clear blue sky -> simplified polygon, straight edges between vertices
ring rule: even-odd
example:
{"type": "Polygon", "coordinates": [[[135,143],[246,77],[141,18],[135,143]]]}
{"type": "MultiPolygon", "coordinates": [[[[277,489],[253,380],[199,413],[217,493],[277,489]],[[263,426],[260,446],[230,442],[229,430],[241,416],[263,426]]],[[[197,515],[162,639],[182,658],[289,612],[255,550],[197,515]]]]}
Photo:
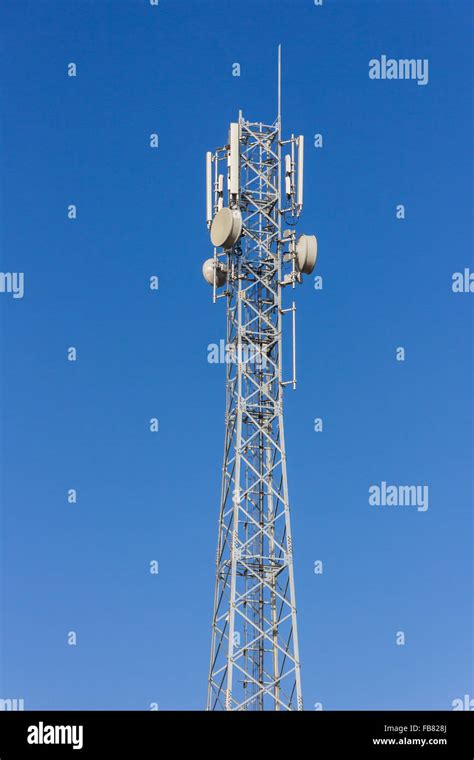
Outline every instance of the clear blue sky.
{"type": "Polygon", "coordinates": [[[1,447],[2,661],[1,698],[25,698],[25,708],[101,709],[204,708],[206,693],[224,419],[224,367],[207,363],[207,345],[225,337],[224,303],[213,307],[200,265],[212,253],[205,224],[204,153],[222,144],[239,108],[252,120],[272,120],[275,115],[276,47],[283,43],[283,127],[306,136],[305,207],[300,231],[318,234],[323,291],[315,291],[309,278],[298,291],[298,391],[285,393],[285,412],[303,684],[306,709],[321,701],[325,709],[450,708],[453,699],[474,693],[472,674],[472,305],[474,294],[452,293],[451,274],[472,266],[472,23],[470,2],[325,0],[321,8],[311,1],[163,0],[154,8],[147,1],[3,0],[1,10],[1,120],[0,269],[25,273],[25,298],[0,294],[1,346],[1,447]],[[429,485],[429,510],[369,507],[368,487],[381,482],[429,485]],[[370,80],[367,62],[384,54],[396,58],[429,58],[429,83],[370,80]],[[67,347],[77,346],[78,362],[66,361],[67,347]],[[149,276],[161,278],[158,293],[148,290],[149,276]],[[323,133],[324,149],[312,148],[314,133],[323,133]],[[67,504],[67,489],[77,488],[78,504],[67,504]],[[147,431],[152,416],[159,417],[159,434],[147,431]],[[406,347],[405,363],[394,360],[397,346],[406,347]],[[404,203],[407,218],[397,221],[394,208],[404,203]],[[159,133],[159,149],[149,148],[149,134],[159,133]],[[69,221],[65,210],[76,203],[78,219],[69,221]],[[324,433],[313,432],[315,417],[324,419],[324,433]],[[396,631],[405,631],[406,646],[395,645],[396,631]],[[316,559],[325,562],[322,576],[312,572],[316,559]],[[66,76],[69,62],[77,63],[77,78],[66,76]],[[152,559],[159,560],[159,576],[148,573],[152,559]],[[70,630],[77,632],[77,646],[66,645],[70,630]],[[241,77],[231,76],[234,62],[240,62],[241,77]]]}

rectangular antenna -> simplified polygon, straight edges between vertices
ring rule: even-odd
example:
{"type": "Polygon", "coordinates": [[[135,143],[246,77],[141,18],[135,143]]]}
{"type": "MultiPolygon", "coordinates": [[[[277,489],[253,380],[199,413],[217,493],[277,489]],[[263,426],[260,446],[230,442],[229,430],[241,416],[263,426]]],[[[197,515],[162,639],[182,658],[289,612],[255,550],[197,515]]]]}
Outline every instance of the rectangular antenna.
{"type": "Polygon", "coordinates": [[[219,210],[223,207],[224,201],[223,195],[224,187],[224,176],[221,174],[218,175],[217,185],[217,189],[218,201],[217,200],[218,210],[219,210]]]}
{"type": "Polygon", "coordinates": [[[303,190],[304,168],[304,136],[300,135],[298,139],[298,166],[297,189],[297,206],[300,211],[303,204],[303,190]]]}
{"type": "Polygon", "coordinates": [[[206,219],[207,223],[212,222],[213,214],[212,187],[212,153],[207,151],[206,156],[206,219]]]}
{"type": "Polygon", "coordinates": [[[238,195],[239,191],[239,123],[231,123],[230,128],[230,185],[229,190],[232,195],[238,195]]]}
{"type": "Polygon", "coordinates": [[[286,154],[285,157],[285,191],[288,198],[291,194],[292,176],[291,158],[290,155],[286,154]]]}

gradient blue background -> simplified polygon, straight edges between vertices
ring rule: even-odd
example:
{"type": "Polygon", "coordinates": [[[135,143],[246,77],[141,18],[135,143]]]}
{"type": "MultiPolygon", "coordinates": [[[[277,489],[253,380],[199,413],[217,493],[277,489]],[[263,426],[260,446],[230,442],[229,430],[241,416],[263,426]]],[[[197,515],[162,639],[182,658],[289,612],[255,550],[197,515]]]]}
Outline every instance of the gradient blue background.
{"type": "Polygon", "coordinates": [[[25,709],[148,709],[151,701],[166,709],[201,709],[205,705],[224,418],[224,367],[207,363],[207,345],[225,337],[224,303],[213,306],[200,266],[211,252],[204,216],[204,152],[223,143],[240,107],[248,119],[273,120],[276,108],[276,47],[283,42],[283,129],[306,134],[305,208],[299,231],[318,234],[324,290],[316,292],[310,277],[298,291],[298,391],[285,393],[285,411],[304,697],[307,710],[322,701],[324,709],[450,709],[453,699],[474,693],[472,674],[472,294],[453,294],[451,274],[472,265],[472,23],[470,2],[327,0],[318,8],[311,1],[163,0],[154,8],[146,0],[3,2],[1,6],[1,271],[25,271],[24,300],[0,293],[1,371],[2,667],[0,697],[25,699],[25,709]],[[430,510],[368,507],[368,487],[381,482],[429,485],[430,510]],[[368,60],[384,53],[395,58],[429,58],[429,83],[369,80],[368,60]],[[314,133],[324,134],[324,149],[312,148],[314,133]],[[67,347],[77,346],[78,362],[66,361],[67,347]],[[67,504],[67,489],[78,489],[78,504],[67,504]],[[148,290],[149,276],[161,278],[158,293],[148,290]],[[77,204],[78,220],[66,219],[69,203],[77,204]],[[406,347],[406,362],[395,361],[396,346],[406,347]],[[324,418],[324,433],[313,432],[314,417],[324,418]],[[159,417],[159,434],[147,431],[152,416],[159,417]],[[395,219],[397,203],[406,205],[406,220],[395,219]],[[79,67],[76,79],[65,75],[71,60],[79,67]],[[77,647],[66,645],[69,630],[77,631],[77,647]],[[159,133],[159,150],[148,147],[152,132],[159,133]],[[406,646],[394,644],[398,629],[406,633],[406,646]],[[148,573],[152,559],[159,560],[159,576],[148,573]],[[325,563],[322,577],[312,571],[317,559],[325,563]],[[231,76],[234,61],[241,63],[241,78],[231,76]]]}

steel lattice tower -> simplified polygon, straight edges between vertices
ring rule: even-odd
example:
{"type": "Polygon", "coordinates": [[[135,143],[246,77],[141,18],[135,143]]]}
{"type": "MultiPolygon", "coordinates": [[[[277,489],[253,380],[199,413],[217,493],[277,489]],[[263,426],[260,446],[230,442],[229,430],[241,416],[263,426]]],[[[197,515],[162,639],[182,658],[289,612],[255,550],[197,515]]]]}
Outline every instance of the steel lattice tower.
{"type": "Polygon", "coordinates": [[[231,125],[228,144],[207,155],[208,181],[208,220],[215,256],[204,264],[203,274],[213,287],[214,299],[227,298],[227,327],[226,426],[218,534],[216,578],[207,710],[299,710],[303,708],[299,657],[293,561],[283,419],[283,386],[296,383],[294,362],[292,379],[284,382],[282,368],[282,335],[286,312],[292,313],[294,353],[295,306],[284,310],[282,303],[282,289],[301,281],[301,272],[308,272],[314,267],[316,238],[304,235],[297,242],[293,228],[302,206],[303,137],[281,141],[280,85],[278,115],[273,124],[245,120],[240,113],[238,122],[231,125]],[[222,163],[227,177],[227,203],[224,207],[224,174],[218,174],[222,163]],[[295,147],[298,152],[298,182],[295,190],[295,147]],[[282,166],[282,148],[287,145],[291,151],[282,166]],[[280,188],[285,174],[285,205],[280,188]],[[281,232],[286,220],[291,224],[287,232],[281,232]],[[226,284],[225,293],[217,295],[217,289],[226,284]]]}

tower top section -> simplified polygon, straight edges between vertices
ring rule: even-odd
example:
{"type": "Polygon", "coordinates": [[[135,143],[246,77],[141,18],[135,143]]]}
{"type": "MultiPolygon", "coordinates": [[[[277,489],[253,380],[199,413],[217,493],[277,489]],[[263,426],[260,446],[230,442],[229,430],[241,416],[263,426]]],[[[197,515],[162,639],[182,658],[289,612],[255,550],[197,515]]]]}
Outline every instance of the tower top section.
{"type": "MultiPolygon", "coordinates": [[[[304,234],[296,238],[296,229],[303,207],[304,171],[304,138],[302,134],[283,139],[281,112],[281,44],[278,48],[277,101],[277,118],[271,123],[248,121],[239,111],[238,120],[230,124],[225,145],[206,153],[206,222],[214,250],[212,258],[206,260],[203,266],[204,279],[213,287],[214,302],[218,298],[217,291],[226,285],[235,272],[235,257],[242,257],[251,261],[254,267],[264,266],[272,257],[278,264],[278,285],[294,287],[313,271],[317,256],[317,240],[314,235],[304,234]],[[254,227],[257,217],[259,221],[259,243],[254,245],[257,238],[254,227]]],[[[228,288],[221,295],[228,294],[228,288]]]]}

